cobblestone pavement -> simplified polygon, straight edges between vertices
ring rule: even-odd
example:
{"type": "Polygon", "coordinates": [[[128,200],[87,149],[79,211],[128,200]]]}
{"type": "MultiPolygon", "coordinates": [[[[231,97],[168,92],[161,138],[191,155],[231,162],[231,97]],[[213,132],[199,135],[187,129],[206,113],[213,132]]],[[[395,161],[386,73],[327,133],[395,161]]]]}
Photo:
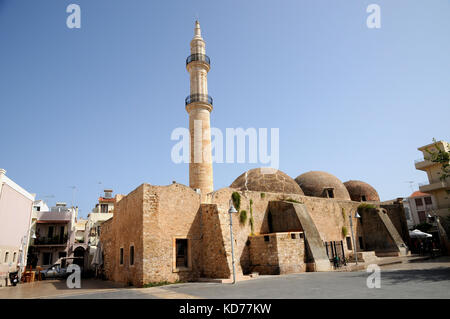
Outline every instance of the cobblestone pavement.
{"type": "Polygon", "coordinates": [[[15,287],[0,288],[0,298],[82,298],[97,299],[110,298],[119,299],[132,298],[136,299],[175,298],[187,299],[192,298],[292,298],[450,298],[450,257],[442,257],[423,261],[387,265],[381,267],[381,288],[368,289],[366,283],[369,274],[365,271],[345,272],[304,273],[279,276],[261,276],[256,279],[239,282],[234,285],[228,284],[206,283],[194,283],[178,284],[160,287],[142,288],[125,287],[109,282],[97,280],[83,280],[81,289],[67,289],[64,281],[48,281],[31,284],[25,284],[15,287]]]}

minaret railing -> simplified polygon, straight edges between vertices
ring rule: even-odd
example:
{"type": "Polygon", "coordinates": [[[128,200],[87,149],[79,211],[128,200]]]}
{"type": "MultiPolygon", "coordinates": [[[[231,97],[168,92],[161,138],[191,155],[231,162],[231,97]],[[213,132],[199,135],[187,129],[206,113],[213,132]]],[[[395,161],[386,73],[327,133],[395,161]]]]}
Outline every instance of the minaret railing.
{"type": "Polygon", "coordinates": [[[204,94],[192,94],[188,96],[187,96],[185,100],[185,104],[186,106],[192,103],[197,102],[203,102],[211,105],[213,104],[213,100],[211,96],[204,94]]]}
{"type": "Polygon", "coordinates": [[[197,54],[192,54],[186,58],[186,65],[194,61],[198,61],[205,62],[209,65],[210,65],[210,59],[207,55],[199,53],[195,53],[197,54]]]}

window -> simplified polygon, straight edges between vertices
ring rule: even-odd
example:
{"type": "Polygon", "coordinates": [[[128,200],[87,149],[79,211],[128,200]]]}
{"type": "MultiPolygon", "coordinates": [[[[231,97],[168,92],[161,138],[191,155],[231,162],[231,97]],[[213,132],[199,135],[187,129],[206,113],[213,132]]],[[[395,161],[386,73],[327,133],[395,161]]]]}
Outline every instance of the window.
{"type": "Polygon", "coordinates": [[[176,239],[176,268],[187,268],[188,266],[188,240],[186,239],[176,239]]]}
{"type": "Polygon", "coordinates": [[[134,265],[134,246],[130,246],[130,258],[129,256],[130,260],[130,265],[134,265]]]}
{"type": "Polygon", "coordinates": [[[327,189],[326,190],[326,194],[328,198],[334,198],[334,190],[333,188],[329,188],[327,189]]]}
{"type": "Polygon", "coordinates": [[[97,236],[100,236],[100,226],[97,226],[97,236]]]}
{"type": "Polygon", "coordinates": [[[4,263],[7,263],[9,259],[9,252],[6,252],[5,254],[4,263]]]}
{"type": "Polygon", "coordinates": [[[349,250],[353,250],[352,245],[351,237],[347,236],[346,239],[347,249],[349,250]]]}
{"type": "Polygon", "coordinates": [[[268,236],[264,236],[264,240],[265,242],[269,242],[270,241],[270,237],[268,236]]]}
{"type": "Polygon", "coordinates": [[[13,260],[12,261],[13,263],[16,262],[16,258],[17,254],[15,251],[13,255],[13,260]]]}
{"type": "Polygon", "coordinates": [[[364,249],[363,237],[360,236],[358,237],[359,241],[359,245],[360,249],[364,249]]]}
{"type": "Polygon", "coordinates": [[[101,204],[101,212],[104,213],[108,213],[108,204],[101,204]]]}
{"type": "Polygon", "coordinates": [[[295,234],[291,234],[291,239],[296,239],[296,234],[294,233],[295,234]]]}
{"type": "Polygon", "coordinates": [[[50,265],[52,262],[52,253],[46,252],[44,252],[43,255],[43,265],[50,265]]]}
{"type": "Polygon", "coordinates": [[[54,227],[53,226],[49,226],[48,231],[48,237],[49,239],[53,238],[54,227]]]}
{"type": "Polygon", "coordinates": [[[364,195],[361,196],[361,201],[367,201],[366,196],[364,195]]]}
{"type": "Polygon", "coordinates": [[[418,214],[419,220],[422,224],[422,222],[426,222],[426,218],[425,211],[419,211],[418,214]]]}
{"type": "Polygon", "coordinates": [[[424,200],[425,200],[425,204],[427,205],[431,205],[432,204],[432,200],[431,197],[425,197],[424,200]]]}
{"type": "Polygon", "coordinates": [[[421,198],[416,198],[415,201],[416,206],[423,206],[423,203],[421,198]]]}
{"type": "Polygon", "coordinates": [[[123,265],[123,259],[124,261],[123,256],[123,248],[120,248],[120,252],[119,261],[120,265],[123,265]]]}

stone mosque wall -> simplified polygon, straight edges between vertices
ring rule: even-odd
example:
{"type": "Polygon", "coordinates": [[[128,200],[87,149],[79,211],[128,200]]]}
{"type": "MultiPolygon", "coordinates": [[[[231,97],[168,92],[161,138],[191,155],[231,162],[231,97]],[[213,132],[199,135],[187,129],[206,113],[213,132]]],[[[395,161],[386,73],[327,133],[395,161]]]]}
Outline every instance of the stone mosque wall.
{"type": "MultiPolygon", "coordinates": [[[[239,214],[233,214],[233,233],[237,275],[242,276],[258,269],[263,273],[277,272],[282,273],[304,271],[304,261],[297,263],[297,259],[304,255],[304,249],[294,243],[301,243],[301,238],[296,242],[288,240],[293,233],[301,233],[302,229],[293,229],[288,232],[271,234],[274,245],[271,249],[262,241],[269,232],[269,201],[286,201],[304,203],[323,241],[342,241],[346,256],[353,251],[348,249],[346,237],[350,237],[349,214],[353,219],[353,228],[358,249],[361,236],[364,246],[364,236],[361,222],[354,217],[357,207],[362,203],[345,200],[312,197],[296,194],[286,194],[251,191],[241,191],[231,188],[223,188],[206,196],[206,203],[202,204],[200,195],[190,188],[180,184],[172,184],[168,186],[155,186],[143,184],[126,196],[117,195],[116,200],[114,217],[103,225],[101,239],[104,244],[105,270],[108,279],[140,286],[150,282],[195,280],[201,277],[216,278],[229,278],[232,273],[232,267],[229,220],[229,202],[234,191],[240,194],[240,210],[247,210],[247,220],[241,224],[239,214]],[[177,255],[176,248],[176,239],[187,239],[189,264],[181,268],[176,266],[177,255]],[[134,265],[130,264],[130,245],[134,245],[134,265]],[[123,264],[120,264],[120,248],[123,248],[123,264]],[[261,261],[258,256],[264,256],[268,261],[261,261]],[[250,221],[253,214],[253,235],[250,221]],[[262,251],[264,246],[268,249],[263,255],[262,251]],[[278,260],[278,267],[274,264],[273,260],[278,260]],[[253,204],[250,213],[250,199],[253,204]]],[[[371,234],[372,238],[380,235],[371,234]]]]}

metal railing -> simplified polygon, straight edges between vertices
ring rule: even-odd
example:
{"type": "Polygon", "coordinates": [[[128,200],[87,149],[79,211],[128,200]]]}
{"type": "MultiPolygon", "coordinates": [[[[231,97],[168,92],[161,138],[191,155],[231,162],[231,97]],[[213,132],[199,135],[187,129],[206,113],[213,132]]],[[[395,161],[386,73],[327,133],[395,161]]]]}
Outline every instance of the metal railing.
{"type": "Polygon", "coordinates": [[[58,236],[52,237],[42,237],[34,239],[34,245],[62,245],[67,243],[68,237],[69,236],[65,235],[62,237],[58,236]]]}
{"type": "Polygon", "coordinates": [[[204,94],[194,94],[187,96],[185,100],[185,105],[188,105],[195,102],[203,102],[211,105],[213,104],[213,100],[211,96],[204,94]]]}
{"type": "Polygon", "coordinates": [[[207,55],[199,53],[195,53],[197,54],[192,54],[186,58],[186,65],[194,61],[199,61],[206,62],[209,66],[210,64],[210,59],[207,55]]]}

